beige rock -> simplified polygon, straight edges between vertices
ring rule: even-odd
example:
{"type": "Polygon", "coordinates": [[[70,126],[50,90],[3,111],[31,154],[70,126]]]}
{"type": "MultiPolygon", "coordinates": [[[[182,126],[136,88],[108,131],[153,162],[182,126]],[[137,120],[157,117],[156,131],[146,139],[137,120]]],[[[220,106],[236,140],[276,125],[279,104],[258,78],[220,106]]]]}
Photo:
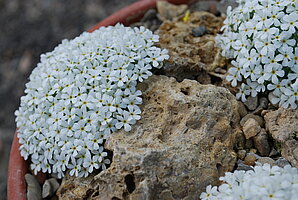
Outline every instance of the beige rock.
{"type": "Polygon", "coordinates": [[[252,166],[254,166],[256,161],[256,157],[252,154],[250,154],[246,156],[244,160],[244,164],[252,166]]]}
{"type": "MultiPolygon", "coordinates": [[[[237,135],[240,131],[239,124],[238,104],[235,98],[227,89],[210,85],[201,85],[195,81],[188,80],[178,83],[175,79],[162,76],[153,76],[139,86],[143,92],[142,119],[135,124],[131,132],[120,131],[113,133],[107,141],[105,147],[113,152],[113,160],[110,167],[89,180],[88,186],[84,188],[85,194],[93,188],[88,197],[93,200],[92,195],[97,194],[96,199],[108,200],[113,199],[127,200],[144,199],[196,199],[208,184],[219,184],[218,179],[224,172],[233,170],[236,160],[236,154],[232,149],[237,140],[237,135]]],[[[68,194],[73,194],[74,189],[69,187],[59,194],[63,199],[67,199],[68,194]]],[[[69,176],[63,182],[68,182],[69,176]]]]}
{"type": "Polygon", "coordinates": [[[187,5],[176,5],[169,3],[166,1],[157,1],[157,9],[161,19],[164,20],[170,20],[176,17],[178,17],[185,14],[186,11],[188,7],[187,5]]]}
{"type": "Polygon", "coordinates": [[[257,135],[261,130],[261,128],[259,124],[255,119],[251,118],[250,118],[244,123],[243,128],[243,132],[247,140],[248,139],[249,139],[257,135]]]}
{"type": "Polygon", "coordinates": [[[263,126],[264,128],[264,119],[260,116],[252,114],[248,114],[246,115],[241,119],[240,124],[242,126],[244,126],[245,122],[250,118],[252,118],[256,120],[262,128],[263,126]]]}
{"type": "Polygon", "coordinates": [[[70,200],[77,199],[83,199],[88,197],[88,191],[92,191],[94,190],[93,188],[92,181],[94,177],[94,174],[89,175],[87,178],[80,178],[72,176],[69,175],[69,172],[67,172],[65,177],[63,179],[61,185],[56,193],[60,200],[61,199],[66,199],[70,200]]]}
{"type": "Polygon", "coordinates": [[[269,111],[264,117],[266,124],[266,128],[271,135],[272,135],[273,139],[280,143],[281,147],[280,152],[281,150],[281,155],[289,161],[294,167],[298,167],[298,142],[295,138],[295,134],[297,133],[298,127],[298,111],[289,109],[279,108],[278,110],[274,111],[269,111]]]}
{"type": "Polygon", "coordinates": [[[275,162],[272,158],[268,157],[261,157],[256,161],[262,165],[267,164],[265,163],[272,165],[270,166],[274,166],[277,164],[275,162]]]}
{"type": "Polygon", "coordinates": [[[221,56],[220,49],[216,47],[215,40],[215,35],[220,32],[220,27],[222,26],[224,18],[222,17],[217,17],[210,13],[206,12],[195,12],[190,14],[189,20],[185,22],[181,19],[177,21],[165,21],[158,30],[158,33],[160,37],[160,46],[169,50],[170,58],[165,64],[162,70],[165,75],[175,77],[178,81],[182,81],[184,79],[194,79],[202,73],[202,71],[209,72],[214,71],[216,68],[225,66],[227,60],[221,56]],[[207,28],[209,34],[206,34],[201,37],[194,37],[192,34],[192,30],[199,26],[203,26],[207,28]]]}

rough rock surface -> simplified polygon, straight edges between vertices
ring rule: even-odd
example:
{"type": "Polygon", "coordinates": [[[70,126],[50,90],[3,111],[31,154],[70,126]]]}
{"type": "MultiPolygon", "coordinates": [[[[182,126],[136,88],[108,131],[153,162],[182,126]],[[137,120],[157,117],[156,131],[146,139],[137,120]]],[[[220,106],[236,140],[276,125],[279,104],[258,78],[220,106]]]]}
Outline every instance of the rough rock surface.
{"type": "Polygon", "coordinates": [[[190,14],[189,18],[186,22],[182,18],[171,21],[167,20],[161,25],[158,31],[160,38],[160,46],[169,50],[170,58],[163,68],[163,74],[177,78],[178,82],[186,78],[195,80],[197,76],[201,73],[212,71],[218,67],[223,67],[226,61],[220,54],[220,50],[216,46],[215,41],[215,37],[223,23],[224,17],[217,17],[210,13],[206,12],[195,12],[190,14]],[[206,34],[201,37],[194,37],[191,30],[200,26],[204,26],[208,30],[208,34],[206,34]]]}
{"type": "Polygon", "coordinates": [[[72,199],[73,195],[80,193],[78,197],[93,199],[102,199],[106,200],[113,199],[129,200],[144,199],[152,200],[161,199],[196,199],[208,184],[219,184],[218,179],[224,172],[233,170],[237,157],[232,147],[237,143],[238,136],[241,132],[239,125],[238,103],[235,98],[227,89],[210,85],[201,85],[197,82],[192,80],[185,80],[179,84],[174,78],[162,76],[154,76],[138,86],[143,92],[142,118],[133,127],[131,132],[120,131],[113,133],[107,141],[105,147],[113,152],[113,160],[111,166],[94,177],[88,177],[83,184],[81,179],[75,179],[68,177],[64,179],[58,193],[60,199],[72,199]]]}
{"type": "Polygon", "coordinates": [[[280,146],[281,155],[289,161],[294,167],[298,167],[298,143],[297,139],[298,123],[297,124],[298,116],[298,110],[293,110],[280,108],[277,110],[268,112],[264,117],[266,124],[266,128],[275,140],[279,143],[281,147],[280,146]]]}
{"type": "Polygon", "coordinates": [[[254,144],[256,148],[259,152],[261,156],[268,156],[270,153],[270,144],[269,146],[267,131],[266,133],[265,129],[261,129],[261,130],[257,135],[253,137],[254,143],[254,144]]]}

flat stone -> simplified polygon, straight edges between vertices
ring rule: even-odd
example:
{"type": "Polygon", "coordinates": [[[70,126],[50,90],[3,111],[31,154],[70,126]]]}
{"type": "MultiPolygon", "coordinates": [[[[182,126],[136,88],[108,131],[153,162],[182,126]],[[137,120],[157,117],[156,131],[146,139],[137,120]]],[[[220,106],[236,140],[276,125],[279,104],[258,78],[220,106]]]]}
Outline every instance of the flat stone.
{"type": "Polygon", "coordinates": [[[256,97],[252,97],[250,96],[248,97],[246,102],[244,102],[244,104],[248,109],[252,111],[256,109],[258,105],[258,99],[257,95],[256,97]]]}
{"type": "Polygon", "coordinates": [[[82,179],[65,177],[58,193],[60,199],[70,199],[74,197],[75,190],[80,190],[81,193],[76,192],[77,198],[90,197],[90,199],[99,194],[102,199],[172,199],[196,199],[208,184],[219,184],[218,178],[226,172],[233,170],[237,160],[237,156],[233,149],[237,141],[236,133],[241,132],[239,125],[240,118],[237,109],[238,104],[236,98],[226,88],[209,85],[201,85],[197,81],[187,80],[178,83],[174,78],[162,76],[153,76],[137,86],[142,89],[143,102],[141,106],[142,117],[133,127],[130,133],[120,130],[111,134],[105,144],[105,148],[113,152],[113,156],[111,166],[94,177],[89,177],[82,182],[82,179]],[[70,178],[75,181],[76,187],[66,184],[70,178]]]}
{"type": "Polygon", "coordinates": [[[246,139],[249,139],[257,135],[261,130],[261,128],[259,124],[255,119],[251,118],[249,118],[245,123],[243,126],[243,132],[245,136],[246,139]]]}
{"type": "Polygon", "coordinates": [[[256,148],[259,152],[261,156],[269,156],[270,152],[270,146],[268,140],[268,135],[266,131],[262,128],[260,132],[255,136],[253,138],[254,144],[256,148]]]}
{"type": "Polygon", "coordinates": [[[41,187],[37,180],[34,176],[30,174],[26,174],[25,177],[25,178],[27,185],[27,199],[30,200],[42,200],[42,194],[41,187]]]}
{"type": "Polygon", "coordinates": [[[292,166],[297,167],[298,167],[298,141],[295,139],[298,128],[298,111],[296,110],[280,108],[279,109],[274,111],[270,111],[266,114],[265,114],[264,118],[266,122],[266,129],[273,139],[280,143],[281,147],[281,153],[282,157],[286,158],[291,164],[292,166]]]}
{"type": "Polygon", "coordinates": [[[49,178],[51,179],[46,180],[44,184],[43,183],[42,194],[42,198],[45,198],[53,196],[54,193],[56,192],[60,185],[57,180],[58,179],[53,178],[49,178]]]}
{"type": "Polygon", "coordinates": [[[261,157],[256,161],[262,165],[267,164],[265,163],[272,165],[270,166],[275,166],[276,165],[274,160],[272,158],[268,157],[261,157]]]}
{"type": "Polygon", "coordinates": [[[244,164],[242,160],[242,163],[241,160],[238,160],[237,163],[237,169],[235,169],[239,171],[240,170],[246,171],[253,170],[253,167],[249,165],[244,164]]]}

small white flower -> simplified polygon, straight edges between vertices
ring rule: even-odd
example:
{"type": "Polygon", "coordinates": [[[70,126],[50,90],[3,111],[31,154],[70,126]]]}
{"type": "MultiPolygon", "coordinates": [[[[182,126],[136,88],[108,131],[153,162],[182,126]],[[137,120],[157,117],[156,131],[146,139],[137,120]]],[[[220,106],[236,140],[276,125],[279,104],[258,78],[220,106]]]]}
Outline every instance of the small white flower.
{"type": "Polygon", "coordinates": [[[246,94],[242,87],[236,97],[246,100],[245,95],[253,95],[267,91],[265,90],[274,91],[271,94],[275,96],[273,102],[279,102],[279,106],[295,108],[294,104],[297,103],[284,85],[281,85],[284,80],[288,80],[290,85],[298,85],[297,69],[298,59],[298,36],[297,32],[298,24],[298,5],[297,0],[253,0],[251,1],[237,0],[240,5],[233,10],[228,8],[227,17],[222,28],[223,34],[216,37],[216,41],[222,49],[222,55],[229,58],[233,58],[232,63],[235,67],[230,68],[226,77],[233,87],[238,86],[238,82],[250,86],[246,88],[246,94]]]}
{"type": "Polygon", "coordinates": [[[30,76],[30,82],[26,84],[25,96],[21,98],[21,105],[16,115],[21,154],[26,159],[31,158],[33,163],[31,166],[35,174],[39,171],[54,173],[60,178],[64,176],[65,170],[70,169],[70,175],[85,177],[95,169],[105,169],[110,162],[103,148],[103,144],[110,134],[122,127],[127,131],[131,130],[131,125],[135,124],[140,118],[141,111],[138,105],[142,103],[141,92],[136,89],[138,80],[142,81],[153,74],[149,71],[154,67],[160,68],[164,60],[169,58],[167,50],[155,47],[153,43],[158,42],[158,37],[144,27],[132,29],[119,24],[114,27],[103,27],[91,33],[84,33],[71,41],[65,40],[51,52],[41,55],[41,61],[30,76]]]}

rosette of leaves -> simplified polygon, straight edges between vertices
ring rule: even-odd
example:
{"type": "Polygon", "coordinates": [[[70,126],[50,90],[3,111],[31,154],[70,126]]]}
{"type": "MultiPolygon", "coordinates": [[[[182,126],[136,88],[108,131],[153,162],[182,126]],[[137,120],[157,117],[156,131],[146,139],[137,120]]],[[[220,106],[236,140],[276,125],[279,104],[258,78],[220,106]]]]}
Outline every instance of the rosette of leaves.
{"type": "Polygon", "coordinates": [[[297,200],[298,182],[298,169],[288,165],[283,168],[276,166],[271,167],[269,164],[265,164],[262,166],[255,166],[253,170],[245,171],[236,171],[233,173],[226,173],[225,176],[219,179],[224,182],[220,187],[208,185],[205,192],[200,195],[201,200],[268,200],[297,200]]]}
{"type": "Polygon", "coordinates": [[[248,1],[242,0],[238,0],[239,6],[232,10],[230,6],[227,11],[227,17],[222,28],[223,34],[217,37],[218,44],[222,49],[222,55],[232,59],[232,66],[228,71],[227,79],[233,87],[240,85],[240,92],[235,96],[245,102],[247,96],[255,97],[260,93],[270,93],[269,98],[271,102],[285,108],[289,108],[296,109],[298,97],[298,49],[297,45],[298,39],[298,34],[297,30],[298,24],[298,0],[254,0],[248,1]]]}
{"type": "Polygon", "coordinates": [[[110,162],[104,149],[103,145],[108,136],[115,131],[122,128],[126,131],[130,131],[132,125],[141,118],[141,111],[138,105],[142,103],[141,92],[136,89],[137,84],[152,75],[150,71],[152,67],[161,68],[163,60],[168,59],[167,50],[163,50],[153,45],[158,41],[159,37],[143,27],[137,28],[130,28],[119,24],[114,27],[103,27],[91,33],[84,33],[72,40],[64,40],[51,52],[41,55],[41,60],[30,76],[30,81],[26,84],[25,95],[21,99],[21,104],[16,113],[16,119],[21,155],[26,159],[31,158],[31,167],[35,173],[40,171],[57,174],[60,178],[64,176],[66,170],[70,168],[70,175],[85,177],[95,169],[105,169],[110,162]]]}

